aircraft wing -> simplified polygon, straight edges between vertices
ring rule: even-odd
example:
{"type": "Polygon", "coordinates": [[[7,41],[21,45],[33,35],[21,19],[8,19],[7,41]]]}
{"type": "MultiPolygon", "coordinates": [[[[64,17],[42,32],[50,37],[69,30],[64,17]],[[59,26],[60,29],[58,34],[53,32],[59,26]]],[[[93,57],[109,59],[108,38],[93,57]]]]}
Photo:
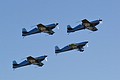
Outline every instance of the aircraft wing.
{"type": "Polygon", "coordinates": [[[32,56],[28,56],[30,57],[27,57],[27,61],[31,63],[32,64],[34,64],[38,63],[38,60],[32,57],[32,56]]]}
{"type": "Polygon", "coordinates": [[[84,25],[86,29],[93,31],[97,31],[98,29],[94,26],[86,19],[82,20],[82,25],[84,25]]]}
{"type": "Polygon", "coordinates": [[[82,20],[82,23],[90,23],[87,19],[83,19],[85,20],[82,20]]]}
{"type": "Polygon", "coordinates": [[[46,27],[46,26],[42,24],[38,24],[37,26],[38,28],[42,27],[46,27]]]}
{"type": "Polygon", "coordinates": [[[42,67],[44,65],[41,61],[40,63],[36,64],[37,66],[42,67]]]}
{"type": "Polygon", "coordinates": [[[48,35],[53,35],[55,32],[50,29],[51,28],[44,26],[46,25],[40,24],[37,25],[37,26],[40,31],[43,32],[50,34],[48,35]]]}
{"type": "Polygon", "coordinates": [[[91,26],[91,24],[87,19],[83,19],[85,20],[82,20],[82,25],[86,28],[91,26]]]}
{"type": "Polygon", "coordinates": [[[53,35],[55,32],[51,30],[47,32],[49,35],[53,35]]]}
{"type": "Polygon", "coordinates": [[[28,59],[26,60],[37,60],[31,56],[30,56],[26,58],[28,59]]]}
{"type": "Polygon", "coordinates": [[[95,27],[87,27],[86,29],[93,31],[96,31],[99,30],[95,27]]]}

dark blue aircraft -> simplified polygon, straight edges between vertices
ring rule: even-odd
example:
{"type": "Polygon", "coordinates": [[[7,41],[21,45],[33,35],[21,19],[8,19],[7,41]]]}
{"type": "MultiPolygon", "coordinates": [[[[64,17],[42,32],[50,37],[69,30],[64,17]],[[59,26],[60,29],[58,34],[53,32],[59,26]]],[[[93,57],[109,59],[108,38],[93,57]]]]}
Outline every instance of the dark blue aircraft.
{"type": "Polygon", "coordinates": [[[98,30],[95,26],[99,24],[102,20],[101,19],[92,21],[90,23],[87,19],[83,19],[82,22],[82,24],[80,24],[73,28],[69,25],[67,27],[67,33],[69,33],[74,32],[79,30],[86,29],[93,31],[97,31],[98,30]]]}
{"type": "Polygon", "coordinates": [[[78,43],[70,44],[66,46],[61,49],[60,50],[58,46],[55,46],[55,53],[57,54],[62,52],[66,52],[67,51],[76,49],[81,52],[85,51],[84,50],[84,46],[89,42],[87,41],[83,41],[85,42],[78,43]]]}
{"type": "Polygon", "coordinates": [[[28,60],[25,60],[22,62],[18,64],[17,63],[14,59],[13,63],[13,67],[14,69],[17,68],[29,65],[33,64],[34,65],[38,65],[36,66],[42,67],[44,64],[41,62],[45,59],[47,62],[47,55],[43,55],[45,56],[42,56],[34,58],[32,56],[28,56],[27,59],[28,60]]]}
{"type": "Polygon", "coordinates": [[[34,34],[44,32],[42,33],[46,33],[50,35],[53,35],[55,32],[51,30],[54,29],[58,24],[59,23],[55,23],[53,24],[46,25],[40,24],[36,25],[37,27],[29,31],[27,31],[24,27],[22,30],[22,36],[26,36],[34,34]]]}

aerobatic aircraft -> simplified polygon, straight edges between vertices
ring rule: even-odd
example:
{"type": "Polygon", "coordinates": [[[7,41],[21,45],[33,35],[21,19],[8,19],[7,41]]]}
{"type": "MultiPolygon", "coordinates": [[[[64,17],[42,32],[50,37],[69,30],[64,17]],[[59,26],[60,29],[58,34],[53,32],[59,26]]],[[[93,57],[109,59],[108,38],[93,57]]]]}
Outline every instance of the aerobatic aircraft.
{"type": "Polygon", "coordinates": [[[51,29],[54,29],[58,24],[59,23],[55,23],[47,25],[39,24],[35,26],[38,26],[33,29],[29,31],[27,31],[24,27],[22,30],[22,36],[26,36],[34,34],[43,32],[44,33],[48,33],[46,34],[53,35],[55,32],[51,29]]]}
{"type": "Polygon", "coordinates": [[[84,50],[84,46],[89,42],[87,41],[83,41],[85,42],[77,43],[70,44],[66,46],[61,49],[57,46],[55,46],[55,53],[58,54],[59,53],[68,51],[76,49],[81,52],[85,51],[84,50]]]}
{"type": "Polygon", "coordinates": [[[32,56],[28,56],[27,59],[28,60],[25,60],[18,64],[14,59],[13,63],[13,67],[14,69],[17,68],[29,65],[33,64],[34,65],[38,65],[36,66],[42,67],[44,64],[41,62],[45,59],[47,62],[47,55],[43,55],[45,56],[42,56],[34,58],[32,56]]]}
{"type": "Polygon", "coordinates": [[[102,20],[101,19],[92,21],[90,23],[87,19],[83,19],[82,22],[82,24],[80,24],[73,28],[69,25],[67,27],[67,33],[75,32],[76,31],[86,29],[93,31],[97,31],[98,30],[95,26],[99,24],[102,20]]]}

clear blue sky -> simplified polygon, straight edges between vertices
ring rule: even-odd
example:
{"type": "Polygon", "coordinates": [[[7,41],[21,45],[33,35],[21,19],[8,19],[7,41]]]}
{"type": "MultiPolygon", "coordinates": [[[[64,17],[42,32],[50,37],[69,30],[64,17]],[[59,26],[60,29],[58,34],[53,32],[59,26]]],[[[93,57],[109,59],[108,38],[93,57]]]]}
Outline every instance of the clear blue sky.
{"type": "Polygon", "coordinates": [[[110,1],[104,0],[0,0],[0,45],[1,43],[0,50],[0,79],[3,80],[120,80],[120,41],[120,25],[119,27],[120,21],[120,1],[118,0],[108,0],[110,1]],[[31,28],[30,26],[40,23],[46,24],[53,23],[55,22],[59,22],[59,25],[60,29],[53,29],[56,33],[52,36],[48,36],[47,34],[38,34],[30,36],[27,37],[23,39],[21,35],[21,29],[24,27],[30,30],[31,28]],[[103,19],[103,24],[98,25],[97,28],[100,30],[91,34],[88,30],[83,31],[79,31],[69,35],[67,35],[66,30],[66,26],[69,24],[73,26],[77,25],[79,23],[75,23],[79,21],[80,21],[85,18],[91,21],[92,20],[99,19],[99,18],[103,19]],[[30,55],[37,57],[38,56],[45,55],[43,54],[48,54],[48,62],[43,61],[45,65],[41,68],[39,68],[33,65],[17,69],[13,72],[12,65],[12,60],[16,60],[18,63],[22,61],[21,59],[26,57],[30,55]],[[61,48],[70,43],[81,42],[85,40],[89,40],[89,47],[84,49],[86,50],[82,53],[81,53],[77,51],[72,51],[66,52],[57,56],[55,55],[54,50],[54,46],[58,45],[61,48]]]}

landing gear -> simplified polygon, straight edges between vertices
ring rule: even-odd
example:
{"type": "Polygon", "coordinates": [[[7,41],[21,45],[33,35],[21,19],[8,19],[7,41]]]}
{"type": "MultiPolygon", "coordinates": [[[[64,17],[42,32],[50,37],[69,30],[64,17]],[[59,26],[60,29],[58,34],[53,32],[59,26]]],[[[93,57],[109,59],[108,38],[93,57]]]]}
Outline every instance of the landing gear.
{"type": "Polygon", "coordinates": [[[83,52],[85,50],[80,50],[80,52],[83,52]]]}

